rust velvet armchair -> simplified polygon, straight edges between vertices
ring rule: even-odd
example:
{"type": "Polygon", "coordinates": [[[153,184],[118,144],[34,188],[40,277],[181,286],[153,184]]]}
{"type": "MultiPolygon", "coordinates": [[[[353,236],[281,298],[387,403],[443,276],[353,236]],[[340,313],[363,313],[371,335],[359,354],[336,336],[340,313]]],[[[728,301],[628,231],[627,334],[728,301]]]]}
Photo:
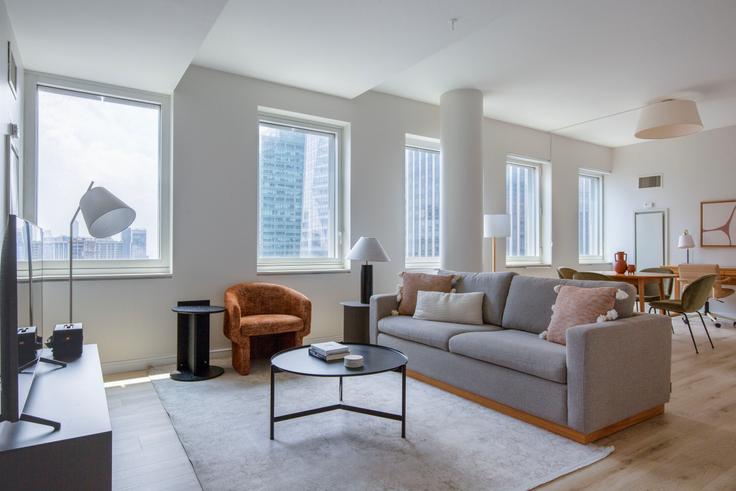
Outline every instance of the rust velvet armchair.
{"type": "Polygon", "coordinates": [[[224,334],[232,343],[232,365],[239,374],[246,375],[250,372],[251,358],[269,357],[276,352],[290,347],[301,346],[304,338],[311,332],[311,302],[307,297],[295,290],[281,285],[256,282],[236,284],[226,289],[224,299],[226,309],[224,319],[224,334]]]}

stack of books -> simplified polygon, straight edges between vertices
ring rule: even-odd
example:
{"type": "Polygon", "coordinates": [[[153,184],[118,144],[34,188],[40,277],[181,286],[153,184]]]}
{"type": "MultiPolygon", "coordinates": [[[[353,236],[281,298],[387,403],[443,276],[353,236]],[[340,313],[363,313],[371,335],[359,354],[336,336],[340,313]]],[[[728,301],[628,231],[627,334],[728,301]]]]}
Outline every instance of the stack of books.
{"type": "Polygon", "coordinates": [[[310,355],[325,361],[331,361],[340,360],[350,354],[349,347],[345,345],[335,342],[327,342],[323,343],[318,343],[310,345],[309,352],[310,355]]]}

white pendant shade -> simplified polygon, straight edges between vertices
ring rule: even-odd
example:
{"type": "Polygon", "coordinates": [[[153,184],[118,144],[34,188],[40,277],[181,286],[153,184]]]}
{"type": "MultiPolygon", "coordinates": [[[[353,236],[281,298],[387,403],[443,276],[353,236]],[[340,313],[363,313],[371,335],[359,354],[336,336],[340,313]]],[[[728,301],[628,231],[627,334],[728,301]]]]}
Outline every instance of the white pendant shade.
{"type": "Polygon", "coordinates": [[[372,237],[361,237],[355,244],[347,255],[347,260],[352,260],[376,262],[387,262],[391,260],[378,240],[372,237]]]}
{"type": "Polygon", "coordinates": [[[484,237],[489,238],[497,238],[508,237],[510,234],[510,219],[508,215],[504,214],[496,214],[494,215],[488,214],[484,216],[484,237]]]}
{"type": "Polygon", "coordinates": [[[136,212],[104,187],[96,187],[88,190],[80,200],[80,208],[90,234],[96,238],[105,238],[120,233],[129,227],[135,219],[136,212]]]}
{"type": "Polygon", "coordinates": [[[641,139],[663,139],[683,136],[695,133],[702,130],[703,126],[695,101],[670,99],[642,108],[635,136],[641,139]]]}

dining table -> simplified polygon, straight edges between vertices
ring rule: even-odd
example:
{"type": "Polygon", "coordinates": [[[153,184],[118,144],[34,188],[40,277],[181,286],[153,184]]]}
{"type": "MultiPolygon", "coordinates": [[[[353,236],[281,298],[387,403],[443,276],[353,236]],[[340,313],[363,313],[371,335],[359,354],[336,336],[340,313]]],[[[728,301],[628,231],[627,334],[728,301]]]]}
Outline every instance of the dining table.
{"type": "Polygon", "coordinates": [[[645,291],[645,285],[649,283],[658,283],[660,299],[666,299],[665,292],[664,283],[666,279],[671,279],[675,282],[676,274],[648,272],[618,273],[614,271],[595,271],[596,273],[611,277],[612,280],[630,283],[637,289],[639,300],[639,311],[644,313],[645,305],[644,293],[645,291]]]}

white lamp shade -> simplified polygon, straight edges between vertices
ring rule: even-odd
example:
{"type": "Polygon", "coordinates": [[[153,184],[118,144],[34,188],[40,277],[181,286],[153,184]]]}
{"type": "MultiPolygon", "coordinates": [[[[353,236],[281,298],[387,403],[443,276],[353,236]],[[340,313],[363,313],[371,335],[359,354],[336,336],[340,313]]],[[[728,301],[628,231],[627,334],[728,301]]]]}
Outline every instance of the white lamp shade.
{"type": "Polygon", "coordinates": [[[355,244],[347,255],[347,259],[351,260],[377,262],[387,262],[391,260],[378,240],[372,237],[361,237],[355,244]]]}
{"type": "Polygon", "coordinates": [[[509,215],[503,214],[488,214],[484,216],[484,237],[489,238],[497,238],[508,237],[510,234],[510,219],[509,215]]]}
{"type": "Polygon", "coordinates": [[[80,208],[90,234],[96,238],[105,238],[120,233],[129,227],[135,219],[136,212],[104,187],[96,187],[88,190],[82,197],[80,201],[80,208]]]}
{"type": "Polygon", "coordinates": [[[703,125],[695,101],[671,99],[653,104],[642,109],[635,136],[641,139],[662,139],[683,136],[695,133],[703,129],[703,125]]]}
{"type": "Polygon", "coordinates": [[[686,232],[679,236],[678,243],[678,248],[682,248],[687,249],[695,247],[693,236],[686,232]]]}

